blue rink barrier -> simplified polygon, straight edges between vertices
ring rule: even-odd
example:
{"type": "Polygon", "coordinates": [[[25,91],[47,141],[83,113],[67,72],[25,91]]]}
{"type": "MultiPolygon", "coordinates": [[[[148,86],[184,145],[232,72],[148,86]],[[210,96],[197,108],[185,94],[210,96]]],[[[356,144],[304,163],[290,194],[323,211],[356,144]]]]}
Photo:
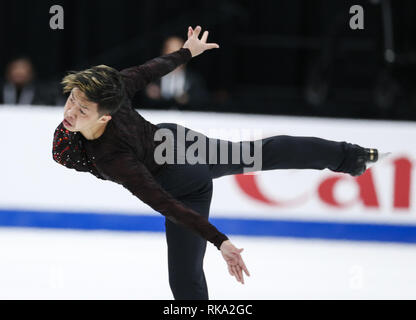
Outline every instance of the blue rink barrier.
{"type": "MultiPolygon", "coordinates": [[[[416,225],[371,224],[363,223],[328,222],[289,220],[271,220],[232,218],[213,218],[209,221],[216,226],[220,231],[228,235],[255,236],[287,237],[321,239],[392,242],[409,243],[416,243],[416,225]]],[[[150,215],[144,215],[76,212],[0,209],[0,227],[44,228],[88,230],[102,230],[144,232],[165,232],[164,217],[158,214],[150,215]]]]}

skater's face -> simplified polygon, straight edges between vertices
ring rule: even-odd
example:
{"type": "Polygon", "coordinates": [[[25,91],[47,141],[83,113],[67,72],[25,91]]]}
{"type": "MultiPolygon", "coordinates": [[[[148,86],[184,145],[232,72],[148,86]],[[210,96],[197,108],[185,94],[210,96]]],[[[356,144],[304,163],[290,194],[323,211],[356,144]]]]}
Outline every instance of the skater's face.
{"type": "Polygon", "coordinates": [[[72,90],[66,102],[64,110],[64,119],[63,123],[66,129],[73,132],[82,131],[87,131],[92,128],[96,127],[97,125],[104,124],[112,117],[108,115],[99,116],[98,109],[98,104],[90,101],[86,98],[85,94],[76,87],[72,89],[72,90]]]}

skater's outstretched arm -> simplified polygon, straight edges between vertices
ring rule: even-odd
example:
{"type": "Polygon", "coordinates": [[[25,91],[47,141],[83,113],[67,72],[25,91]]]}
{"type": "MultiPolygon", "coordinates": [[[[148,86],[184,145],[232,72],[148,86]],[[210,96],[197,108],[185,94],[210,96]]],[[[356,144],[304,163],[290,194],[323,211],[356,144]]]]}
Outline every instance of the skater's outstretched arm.
{"type": "Polygon", "coordinates": [[[129,152],[118,154],[116,158],[101,159],[96,162],[96,166],[99,172],[107,179],[122,185],[137,197],[152,208],[176,223],[182,224],[212,243],[219,249],[223,241],[229,238],[222,233],[205,218],[173,197],[171,194],[164,190],[160,184],[155,180],[153,176],[143,164],[129,152]]]}
{"type": "Polygon", "coordinates": [[[188,38],[181,49],[172,53],[155,58],[141,65],[124,69],[120,71],[125,83],[127,93],[130,99],[132,99],[136,93],[144,88],[147,84],[160,78],[172,71],[182,64],[187,63],[191,58],[201,54],[206,50],[220,47],[215,43],[207,43],[208,31],[205,31],[200,40],[198,37],[201,31],[201,27],[197,26],[194,31],[190,26],[188,29],[188,38]]]}
{"type": "Polygon", "coordinates": [[[121,184],[136,196],[155,210],[175,221],[182,223],[201,235],[202,237],[211,242],[220,250],[228,266],[229,273],[242,283],[244,283],[242,271],[249,275],[248,271],[240,255],[242,249],[238,249],[227,239],[229,238],[220,232],[204,218],[174,198],[160,186],[143,164],[139,162],[130,154],[119,154],[116,160],[110,159],[98,161],[99,170],[95,165],[90,164],[85,152],[72,152],[70,148],[71,144],[77,146],[78,144],[77,135],[64,135],[65,130],[61,123],[58,127],[55,132],[53,144],[53,159],[58,163],[72,169],[83,172],[89,171],[98,178],[105,180],[111,180],[121,184]]]}
{"type": "Polygon", "coordinates": [[[189,61],[192,57],[191,53],[188,49],[182,48],[181,49],[172,53],[155,58],[141,65],[127,68],[120,71],[120,73],[123,78],[125,84],[127,95],[131,100],[137,92],[145,88],[145,86],[151,82],[156,80],[171,72],[179,66],[189,61]]]}

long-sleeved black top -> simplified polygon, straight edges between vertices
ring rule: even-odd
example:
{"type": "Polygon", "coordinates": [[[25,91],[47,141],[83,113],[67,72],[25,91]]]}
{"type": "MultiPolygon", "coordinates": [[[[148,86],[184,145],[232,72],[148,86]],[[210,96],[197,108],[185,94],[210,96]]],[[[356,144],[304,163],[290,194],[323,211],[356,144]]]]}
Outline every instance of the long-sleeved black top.
{"type": "Polygon", "coordinates": [[[112,181],[122,185],[150,207],[176,222],[184,225],[215,245],[219,249],[222,242],[229,239],[206,219],[176,199],[161,187],[162,186],[152,177],[163,167],[154,161],[154,151],[159,142],[154,139],[155,132],[159,127],[144,119],[133,107],[131,101],[136,92],[142,89],[149,83],[172,71],[180,65],[189,61],[192,57],[189,49],[182,48],[176,52],[153,59],[142,65],[123,69],[120,73],[125,83],[126,92],[129,98],[127,104],[123,106],[114,114],[108,123],[103,134],[99,138],[91,140],[86,139],[80,132],[72,132],[66,129],[61,121],[54,133],[53,144],[53,159],[58,163],[72,169],[83,172],[88,172],[100,179],[112,181]]]}

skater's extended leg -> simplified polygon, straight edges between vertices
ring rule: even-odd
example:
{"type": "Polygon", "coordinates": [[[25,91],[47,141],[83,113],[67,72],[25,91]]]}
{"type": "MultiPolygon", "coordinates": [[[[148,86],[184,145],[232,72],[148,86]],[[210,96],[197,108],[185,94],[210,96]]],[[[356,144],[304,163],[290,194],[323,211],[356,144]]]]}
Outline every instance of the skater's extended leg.
{"type": "MultiPolygon", "coordinates": [[[[313,169],[322,170],[326,168],[336,172],[341,172],[348,173],[354,176],[365,172],[365,161],[360,162],[360,157],[370,150],[354,144],[348,143],[344,141],[340,142],[314,137],[309,137],[282,135],[279,135],[258,140],[250,141],[231,142],[217,139],[213,139],[218,143],[217,154],[221,152],[219,145],[222,143],[228,145],[227,152],[227,163],[223,164],[219,163],[219,156],[217,156],[217,163],[210,164],[212,177],[216,178],[227,175],[256,171],[262,171],[278,169],[313,169]],[[253,160],[252,163],[245,163],[242,159],[237,163],[233,163],[233,148],[239,150],[240,154],[246,153],[251,155],[253,160]],[[256,160],[262,165],[253,165],[256,160]]],[[[362,158],[367,161],[367,156],[362,158]]]]}
{"type": "MultiPolygon", "coordinates": [[[[347,173],[353,176],[358,176],[366,170],[366,163],[377,161],[378,155],[377,149],[370,149],[343,141],[339,142],[316,137],[301,136],[279,135],[257,140],[233,142],[225,140],[210,138],[191,129],[182,127],[183,132],[187,135],[192,132],[196,141],[204,141],[205,148],[198,149],[199,159],[209,164],[212,179],[224,176],[249,172],[279,169],[313,169],[322,170],[326,168],[333,171],[347,173]]],[[[188,148],[194,141],[186,141],[184,148],[188,148]]],[[[170,124],[176,128],[177,124],[170,124]]]]}

